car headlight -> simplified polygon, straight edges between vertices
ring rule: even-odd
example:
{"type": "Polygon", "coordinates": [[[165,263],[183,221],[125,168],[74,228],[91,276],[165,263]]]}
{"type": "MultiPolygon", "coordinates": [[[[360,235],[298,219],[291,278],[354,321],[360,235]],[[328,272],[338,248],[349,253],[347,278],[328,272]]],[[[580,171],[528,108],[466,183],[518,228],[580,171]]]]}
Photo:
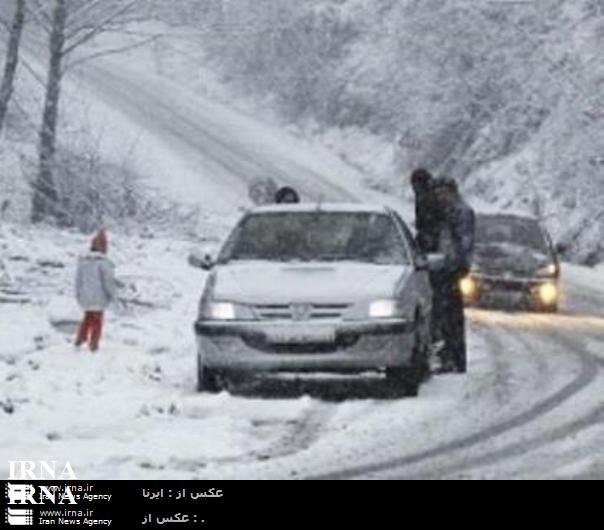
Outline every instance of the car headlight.
{"type": "Polygon", "coordinates": [[[207,320],[223,321],[246,320],[254,320],[255,316],[251,308],[241,304],[237,304],[229,302],[219,302],[217,301],[206,304],[202,311],[202,317],[207,320]]]}
{"type": "Polygon", "coordinates": [[[476,294],[478,290],[478,285],[477,280],[470,276],[468,276],[463,278],[460,282],[460,288],[462,295],[466,298],[473,298],[476,294]]]}
{"type": "Polygon", "coordinates": [[[400,315],[400,308],[398,302],[395,300],[381,300],[373,302],[369,305],[369,317],[373,319],[379,319],[392,318],[396,317],[400,315]]]}
{"type": "Polygon", "coordinates": [[[537,271],[537,277],[543,278],[547,278],[556,277],[558,273],[558,265],[554,263],[553,263],[541,268],[537,271]]]}
{"type": "Polygon", "coordinates": [[[553,305],[558,301],[559,295],[559,289],[555,284],[551,283],[545,283],[539,287],[538,293],[541,301],[544,305],[549,306],[553,305]]]}

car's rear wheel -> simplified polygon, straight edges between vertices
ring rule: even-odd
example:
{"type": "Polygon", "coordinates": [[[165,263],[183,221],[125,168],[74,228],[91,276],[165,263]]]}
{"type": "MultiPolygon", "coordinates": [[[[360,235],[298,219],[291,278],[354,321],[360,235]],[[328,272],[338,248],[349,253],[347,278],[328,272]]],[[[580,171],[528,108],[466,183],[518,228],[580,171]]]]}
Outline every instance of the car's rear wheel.
{"type": "Polygon", "coordinates": [[[411,362],[408,366],[402,367],[391,367],[386,369],[386,380],[392,392],[397,395],[401,395],[405,397],[417,397],[419,394],[420,385],[428,376],[430,371],[429,364],[428,346],[425,337],[429,335],[423,327],[422,319],[419,316],[416,321],[414,347],[411,362]]]}
{"type": "Polygon", "coordinates": [[[400,368],[388,368],[386,372],[386,379],[391,393],[397,396],[410,397],[417,397],[419,394],[420,381],[419,372],[416,367],[408,367],[400,368]]]}
{"type": "Polygon", "coordinates": [[[199,392],[213,393],[214,394],[219,393],[225,389],[224,380],[220,372],[211,369],[203,365],[203,363],[198,356],[198,377],[197,388],[199,392]]]}

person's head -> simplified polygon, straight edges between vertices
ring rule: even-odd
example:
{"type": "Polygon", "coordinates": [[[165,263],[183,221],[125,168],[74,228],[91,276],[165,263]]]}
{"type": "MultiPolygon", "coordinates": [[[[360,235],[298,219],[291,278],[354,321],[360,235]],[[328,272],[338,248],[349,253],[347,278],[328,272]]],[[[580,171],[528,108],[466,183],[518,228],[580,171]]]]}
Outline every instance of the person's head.
{"type": "Polygon", "coordinates": [[[107,254],[108,250],[108,243],[107,236],[105,230],[101,229],[95,236],[92,240],[91,245],[91,251],[100,253],[107,254]]]}
{"type": "Polygon", "coordinates": [[[414,171],[411,176],[411,181],[413,189],[416,194],[419,193],[425,192],[430,189],[434,181],[434,179],[431,173],[425,169],[421,168],[414,171]]]}
{"type": "Polygon", "coordinates": [[[248,185],[248,195],[253,204],[257,206],[271,204],[274,200],[275,195],[278,191],[278,187],[273,178],[269,177],[257,177],[248,185]]]}
{"type": "Polygon", "coordinates": [[[447,177],[443,177],[436,180],[434,184],[434,189],[437,200],[443,208],[447,208],[455,204],[459,197],[459,188],[457,182],[453,179],[447,177]]]}
{"type": "Polygon", "coordinates": [[[299,194],[292,188],[286,186],[278,190],[275,196],[275,202],[278,204],[296,204],[301,202],[299,194]]]}

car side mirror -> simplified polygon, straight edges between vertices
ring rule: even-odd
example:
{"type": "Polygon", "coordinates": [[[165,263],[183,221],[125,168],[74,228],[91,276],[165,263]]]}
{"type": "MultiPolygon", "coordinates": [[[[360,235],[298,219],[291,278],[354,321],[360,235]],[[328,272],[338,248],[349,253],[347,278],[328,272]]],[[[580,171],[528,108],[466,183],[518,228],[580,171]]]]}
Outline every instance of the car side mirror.
{"type": "Polygon", "coordinates": [[[415,262],[415,266],[416,270],[421,272],[424,271],[429,271],[429,262],[427,256],[423,254],[420,254],[416,257],[415,262]]]}
{"type": "Polygon", "coordinates": [[[445,260],[445,255],[440,253],[432,253],[427,255],[428,269],[430,271],[436,271],[444,268],[445,260]]]}
{"type": "Polygon", "coordinates": [[[190,266],[201,269],[205,271],[210,271],[215,267],[216,263],[216,249],[212,247],[206,247],[191,252],[188,258],[188,262],[190,266]]]}

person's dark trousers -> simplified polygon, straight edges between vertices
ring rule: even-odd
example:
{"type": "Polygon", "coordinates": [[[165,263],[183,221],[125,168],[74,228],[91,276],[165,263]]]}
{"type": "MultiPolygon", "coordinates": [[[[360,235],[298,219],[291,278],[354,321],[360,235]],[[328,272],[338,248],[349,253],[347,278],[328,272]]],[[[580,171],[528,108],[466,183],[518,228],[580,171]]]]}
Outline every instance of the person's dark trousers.
{"type": "Polygon", "coordinates": [[[432,344],[439,344],[443,339],[443,334],[442,330],[443,324],[443,300],[446,282],[444,282],[442,273],[431,271],[430,274],[430,282],[433,294],[432,301],[432,308],[431,331],[432,344]]]}
{"type": "Polygon", "coordinates": [[[440,329],[445,344],[441,354],[442,363],[444,371],[456,371],[464,374],[467,369],[466,337],[464,307],[463,297],[460,286],[461,274],[456,272],[441,272],[436,279],[436,295],[438,308],[436,312],[438,329],[440,329]]]}

